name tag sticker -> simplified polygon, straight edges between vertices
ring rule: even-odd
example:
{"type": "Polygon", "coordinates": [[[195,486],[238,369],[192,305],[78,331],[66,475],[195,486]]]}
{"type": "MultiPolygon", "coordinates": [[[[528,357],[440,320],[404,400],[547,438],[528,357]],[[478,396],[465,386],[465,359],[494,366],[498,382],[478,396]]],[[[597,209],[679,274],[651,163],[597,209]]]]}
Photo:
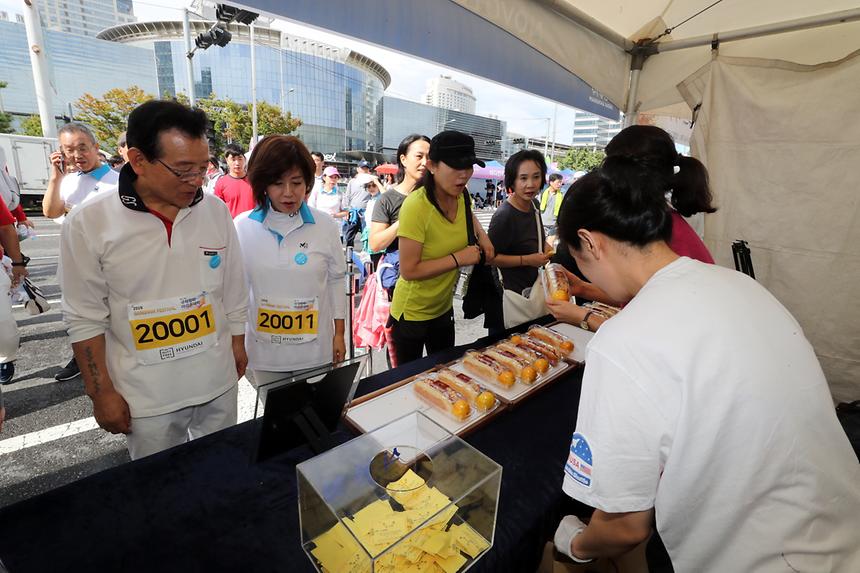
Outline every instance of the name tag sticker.
{"type": "Polygon", "coordinates": [[[593,462],[591,449],[586,438],[581,434],[575,433],[572,438],[569,454],[565,467],[565,471],[570,477],[584,486],[590,488],[592,485],[592,474],[593,462]]]}

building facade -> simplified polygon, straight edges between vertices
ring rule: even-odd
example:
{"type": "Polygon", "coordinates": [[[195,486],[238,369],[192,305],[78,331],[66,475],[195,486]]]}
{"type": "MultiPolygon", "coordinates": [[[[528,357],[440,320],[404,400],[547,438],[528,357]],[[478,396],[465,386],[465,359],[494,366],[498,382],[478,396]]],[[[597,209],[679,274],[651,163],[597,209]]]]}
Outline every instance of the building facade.
{"type": "Polygon", "coordinates": [[[580,111],[576,111],[574,116],[573,135],[573,141],[572,145],[575,147],[586,147],[598,149],[603,149],[609,142],[622,128],[622,122],[608,119],[591,113],[580,111]]]}
{"type": "MultiPolygon", "coordinates": [[[[297,133],[309,148],[328,154],[354,152],[355,157],[378,154],[382,146],[381,120],[383,92],[390,83],[390,75],[379,63],[354,51],[325,44],[305,38],[290,36],[274,29],[255,27],[255,47],[257,100],[275,105],[301,119],[303,123],[297,133]]],[[[250,72],[250,30],[247,25],[229,24],[232,41],[226,46],[196,51],[193,59],[195,96],[200,98],[212,95],[248,105],[251,101],[250,72]]],[[[154,55],[158,94],[164,97],[188,92],[186,76],[186,55],[181,22],[162,21],[120,25],[103,31],[98,37],[112,42],[149,49],[154,55]]],[[[212,22],[191,22],[193,38],[207,30],[212,22]]]]}
{"type": "Polygon", "coordinates": [[[474,115],[476,108],[476,99],[471,88],[447,76],[442,76],[428,80],[423,100],[425,104],[439,108],[461,112],[474,115]]]}
{"type": "Polygon", "coordinates": [[[135,21],[133,10],[132,0],[41,0],[38,5],[44,29],[60,31],[72,34],[95,37],[103,30],[116,25],[135,21]]]}
{"type": "MultiPolygon", "coordinates": [[[[126,88],[136,85],[150,93],[157,93],[155,60],[152,50],[109,42],[90,37],[49,30],[42,31],[49,64],[49,80],[54,89],[53,100],[53,115],[68,115],[70,103],[74,114],[74,103],[86,93],[99,97],[112,88],[126,88]]],[[[24,24],[0,21],[0,80],[7,82],[8,86],[0,92],[3,108],[7,112],[20,117],[38,113],[38,109],[24,24]]]]}
{"type": "Polygon", "coordinates": [[[488,160],[503,160],[502,145],[505,138],[506,124],[498,119],[479,116],[387,96],[383,99],[383,151],[389,158],[393,158],[400,143],[407,135],[418,133],[432,138],[438,132],[450,129],[466,133],[474,138],[477,158],[488,160]]]}

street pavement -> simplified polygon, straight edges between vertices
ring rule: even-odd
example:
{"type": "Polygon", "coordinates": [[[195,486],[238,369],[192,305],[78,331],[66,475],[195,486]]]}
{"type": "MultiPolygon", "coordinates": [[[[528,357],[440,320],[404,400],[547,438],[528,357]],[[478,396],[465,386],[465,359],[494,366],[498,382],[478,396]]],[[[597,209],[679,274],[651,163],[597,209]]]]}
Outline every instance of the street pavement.
{"type": "MultiPolygon", "coordinates": [[[[71,348],[63,325],[60,307],[60,290],[56,276],[60,226],[43,217],[31,217],[36,225],[37,238],[23,241],[21,250],[32,258],[29,268],[31,280],[41,288],[51,304],[51,309],[42,315],[30,316],[20,305],[14,309],[21,337],[21,345],[16,362],[16,373],[13,382],[2,387],[8,415],[0,437],[0,507],[44,492],[100,471],[129,461],[124,438],[100,430],[92,417],[91,402],[85,394],[81,377],[65,382],[56,382],[53,375],[71,359],[71,348]]],[[[460,299],[455,297],[456,345],[470,342],[486,334],[481,318],[467,321],[463,319],[460,299]]],[[[239,422],[253,418],[256,396],[250,384],[244,379],[240,380],[239,422]]],[[[372,360],[374,374],[387,368],[384,353],[374,352],[372,360]]],[[[479,210],[476,214],[484,229],[488,227],[492,212],[479,210]]]]}

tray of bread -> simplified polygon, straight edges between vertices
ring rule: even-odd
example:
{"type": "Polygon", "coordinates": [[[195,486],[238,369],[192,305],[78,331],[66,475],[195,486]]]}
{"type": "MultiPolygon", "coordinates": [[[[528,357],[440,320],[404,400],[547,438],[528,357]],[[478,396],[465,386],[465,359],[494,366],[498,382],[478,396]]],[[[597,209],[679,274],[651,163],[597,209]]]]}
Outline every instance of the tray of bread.
{"type": "Polygon", "coordinates": [[[442,365],[355,400],[350,405],[344,419],[359,431],[367,432],[388,423],[413,411],[420,411],[453,434],[462,435],[484,423],[504,407],[494,391],[479,382],[476,378],[450,369],[446,365],[442,365]]]}
{"type": "Polygon", "coordinates": [[[510,404],[516,404],[571,369],[580,366],[584,361],[585,347],[593,334],[570,324],[558,323],[548,326],[532,326],[525,332],[513,335],[482,349],[468,351],[460,358],[411,377],[353,401],[346,412],[345,421],[361,432],[368,432],[416,410],[421,411],[451,433],[461,436],[485,423],[510,404]]]}

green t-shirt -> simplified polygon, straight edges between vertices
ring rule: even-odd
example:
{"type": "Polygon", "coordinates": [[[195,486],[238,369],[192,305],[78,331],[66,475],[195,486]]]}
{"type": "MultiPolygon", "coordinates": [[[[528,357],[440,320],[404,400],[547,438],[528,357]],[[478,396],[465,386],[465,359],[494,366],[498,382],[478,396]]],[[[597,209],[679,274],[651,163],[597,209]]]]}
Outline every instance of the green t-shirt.
{"type": "MultiPolygon", "coordinates": [[[[428,201],[424,187],[412,192],[404,201],[400,210],[398,236],[408,238],[423,244],[421,261],[443,258],[467,246],[467,238],[464,200],[462,194],[458,200],[458,208],[456,218],[452,224],[428,201]]],[[[391,313],[398,321],[402,318],[413,321],[430,320],[445,314],[453,306],[453,295],[459,274],[458,268],[434,277],[422,280],[407,280],[401,276],[397,281],[391,306],[391,313]]]]}

